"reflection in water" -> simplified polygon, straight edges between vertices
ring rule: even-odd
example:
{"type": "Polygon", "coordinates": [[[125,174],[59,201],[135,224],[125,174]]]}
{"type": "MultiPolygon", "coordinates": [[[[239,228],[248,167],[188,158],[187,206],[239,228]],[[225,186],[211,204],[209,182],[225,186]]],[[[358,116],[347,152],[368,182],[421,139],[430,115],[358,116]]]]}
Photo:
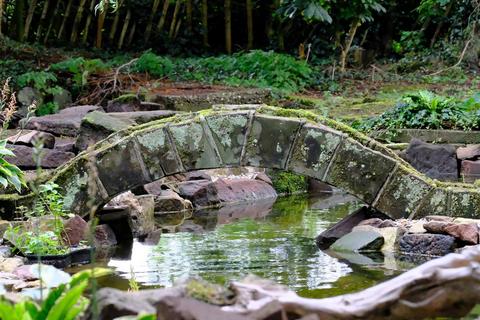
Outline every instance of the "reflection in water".
{"type": "MultiPolygon", "coordinates": [[[[357,200],[344,196],[324,194],[315,196],[300,196],[278,199],[274,204],[266,202],[251,205],[231,206],[213,210],[204,210],[197,212],[190,218],[181,221],[182,226],[175,226],[175,230],[188,230],[192,232],[163,233],[156,247],[134,242],[131,260],[112,259],[108,265],[114,267],[123,278],[129,278],[133,269],[136,280],[144,286],[170,286],[181,277],[197,275],[211,281],[223,284],[232,279],[239,279],[250,273],[273,280],[286,285],[305,296],[317,297],[354,291],[367,287],[397,272],[385,273],[386,259],[381,258],[366,267],[350,263],[348,257],[330,255],[317,249],[314,240],[317,235],[334,223],[361,205],[357,200]]],[[[167,220],[163,219],[160,223],[164,224],[167,220]]]]}

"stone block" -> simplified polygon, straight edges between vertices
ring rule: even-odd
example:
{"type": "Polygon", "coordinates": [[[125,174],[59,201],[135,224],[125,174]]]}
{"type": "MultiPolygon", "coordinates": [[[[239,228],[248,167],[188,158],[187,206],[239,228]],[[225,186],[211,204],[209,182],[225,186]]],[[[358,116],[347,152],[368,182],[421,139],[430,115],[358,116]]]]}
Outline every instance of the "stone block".
{"type": "Polygon", "coordinates": [[[201,121],[192,121],[183,124],[173,125],[168,127],[176,147],[176,149],[186,171],[221,167],[221,163],[214,146],[207,133],[208,128],[205,128],[206,124],[201,121]]]}
{"type": "Polygon", "coordinates": [[[389,214],[393,218],[408,218],[410,215],[415,214],[416,210],[424,198],[433,187],[424,179],[420,176],[415,175],[402,166],[399,166],[392,175],[383,189],[378,199],[374,204],[374,207],[381,211],[389,214]]]}
{"type": "Polygon", "coordinates": [[[227,165],[240,165],[242,151],[245,144],[246,133],[248,127],[249,117],[249,113],[231,113],[229,114],[223,114],[206,117],[206,121],[211,132],[214,141],[224,164],[227,165]]]}
{"type": "Polygon", "coordinates": [[[464,147],[459,147],[456,152],[457,152],[457,159],[462,160],[467,160],[476,159],[480,158],[480,144],[476,144],[472,145],[468,145],[464,147]]]}
{"type": "Polygon", "coordinates": [[[255,115],[251,127],[245,154],[245,158],[242,162],[248,165],[259,167],[285,169],[291,147],[296,135],[302,124],[302,121],[284,118],[259,115],[255,115]]]}
{"type": "Polygon", "coordinates": [[[340,143],[343,137],[343,134],[323,126],[315,126],[307,123],[301,130],[298,137],[292,153],[290,161],[288,165],[288,170],[301,174],[307,175],[314,178],[322,180],[326,170],[333,156],[336,149],[340,143]]]}
{"type": "Polygon", "coordinates": [[[463,160],[461,163],[461,176],[464,182],[471,183],[475,182],[476,180],[480,180],[480,160],[471,161],[469,160],[463,160]]]}
{"type": "Polygon", "coordinates": [[[138,132],[136,135],[141,155],[144,161],[146,168],[149,173],[152,180],[154,181],[160,179],[165,175],[169,175],[181,172],[183,171],[182,166],[178,159],[174,148],[168,138],[167,133],[163,127],[151,129],[138,132]]]}
{"type": "Polygon", "coordinates": [[[151,180],[145,177],[143,161],[136,149],[135,143],[135,139],[124,139],[115,145],[97,153],[96,158],[99,177],[110,198],[121,192],[129,190],[133,187],[151,182],[151,180]]]}
{"type": "Polygon", "coordinates": [[[448,203],[449,201],[449,193],[446,189],[442,188],[433,188],[424,198],[420,205],[415,214],[415,218],[420,218],[428,216],[437,215],[443,215],[441,216],[449,215],[448,203]]]}
{"type": "Polygon", "coordinates": [[[356,196],[368,204],[372,203],[392,170],[395,168],[396,161],[376,151],[374,151],[362,145],[351,138],[347,138],[342,141],[332,162],[326,177],[325,182],[343,190],[356,196]]]}
{"type": "Polygon", "coordinates": [[[457,217],[474,218],[480,218],[480,190],[472,189],[467,189],[453,188],[450,192],[450,206],[448,215],[457,217]]]}

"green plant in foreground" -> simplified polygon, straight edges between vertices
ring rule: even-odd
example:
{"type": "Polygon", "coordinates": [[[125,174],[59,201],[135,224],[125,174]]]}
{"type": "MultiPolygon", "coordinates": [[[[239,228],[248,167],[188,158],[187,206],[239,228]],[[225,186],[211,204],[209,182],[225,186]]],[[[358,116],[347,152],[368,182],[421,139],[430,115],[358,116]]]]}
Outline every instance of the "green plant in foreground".
{"type": "Polygon", "coordinates": [[[45,300],[40,303],[33,301],[27,300],[13,304],[0,298],[0,319],[5,320],[73,320],[78,319],[87,308],[89,304],[89,300],[82,296],[88,284],[87,274],[81,274],[73,277],[69,285],[62,284],[57,288],[51,290],[45,300]]]}
{"type": "Polygon", "coordinates": [[[281,194],[291,194],[303,192],[307,191],[307,180],[305,176],[295,174],[290,172],[285,171],[276,172],[271,175],[272,179],[273,186],[276,191],[281,194]]]}

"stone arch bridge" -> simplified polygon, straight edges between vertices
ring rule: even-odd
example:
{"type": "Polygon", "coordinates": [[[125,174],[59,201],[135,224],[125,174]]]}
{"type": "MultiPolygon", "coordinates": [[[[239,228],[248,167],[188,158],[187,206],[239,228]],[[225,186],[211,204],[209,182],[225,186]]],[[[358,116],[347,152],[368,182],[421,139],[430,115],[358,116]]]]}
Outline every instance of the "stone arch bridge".
{"type": "Polygon", "coordinates": [[[287,170],[323,181],[356,196],[367,204],[393,218],[409,218],[435,214],[474,217],[480,216],[480,192],[472,185],[444,183],[426,178],[388,148],[345,125],[309,112],[265,106],[226,106],[189,114],[183,114],[129,128],[111,135],[57,170],[51,180],[62,186],[65,197],[64,205],[67,210],[82,215],[87,214],[87,205],[102,206],[118,194],[169,175],[194,170],[225,167],[250,166],[287,170]]]}

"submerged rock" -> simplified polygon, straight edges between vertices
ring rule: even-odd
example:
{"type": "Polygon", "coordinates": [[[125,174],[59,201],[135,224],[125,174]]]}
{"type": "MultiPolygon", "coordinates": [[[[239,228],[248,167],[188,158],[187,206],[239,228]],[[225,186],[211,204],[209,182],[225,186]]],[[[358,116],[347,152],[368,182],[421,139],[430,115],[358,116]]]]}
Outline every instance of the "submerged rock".
{"type": "Polygon", "coordinates": [[[403,236],[400,240],[399,245],[401,251],[405,253],[414,254],[428,255],[433,256],[442,256],[454,251],[455,247],[455,238],[451,236],[447,235],[435,234],[418,234],[407,234],[403,236]]]}
{"type": "Polygon", "coordinates": [[[354,252],[369,251],[380,251],[384,243],[384,239],[382,235],[378,232],[371,230],[367,231],[363,230],[353,231],[345,235],[336,241],[331,245],[330,249],[337,251],[350,251],[354,252]]]}

